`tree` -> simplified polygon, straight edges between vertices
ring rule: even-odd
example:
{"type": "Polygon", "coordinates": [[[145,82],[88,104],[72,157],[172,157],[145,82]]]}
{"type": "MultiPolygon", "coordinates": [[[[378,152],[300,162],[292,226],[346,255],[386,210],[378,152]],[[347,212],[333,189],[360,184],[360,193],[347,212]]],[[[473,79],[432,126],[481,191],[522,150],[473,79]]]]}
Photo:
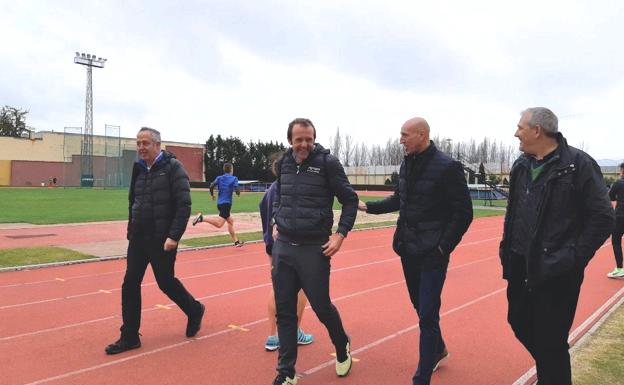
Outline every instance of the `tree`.
{"type": "Polygon", "coordinates": [[[346,134],[345,139],[342,163],[346,167],[350,167],[352,162],[353,163],[352,159],[354,156],[354,152],[353,139],[351,135],[347,135],[346,134]]]}
{"type": "Polygon", "coordinates": [[[23,133],[28,132],[25,122],[25,116],[28,114],[29,110],[24,110],[6,105],[0,109],[0,136],[21,137],[23,133]]]}
{"type": "Polygon", "coordinates": [[[483,184],[485,183],[486,177],[485,167],[484,167],[483,163],[480,163],[478,173],[478,183],[483,184]]]}
{"type": "Polygon", "coordinates": [[[340,133],[339,127],[337,127],[336,134],[334,137],[330,137],[330,151],[336,158],[341,159],[342,147],[343,147],[342,140],[340,133]]]}

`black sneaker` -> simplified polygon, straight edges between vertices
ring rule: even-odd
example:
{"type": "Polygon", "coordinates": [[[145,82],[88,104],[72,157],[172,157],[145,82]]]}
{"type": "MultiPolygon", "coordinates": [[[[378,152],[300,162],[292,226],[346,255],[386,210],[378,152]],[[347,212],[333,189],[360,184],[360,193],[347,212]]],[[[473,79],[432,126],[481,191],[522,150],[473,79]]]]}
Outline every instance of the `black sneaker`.
{"type": "Polygon", "coordinates": [[[192,226],[194,226],[198,223],[203,221],[203,216],[201,212],[193,219],[192,224],[192,226]]]}
{"type": "Polygon", "coordinates": [[[433,368],[433,372],[434,372],[439,368],[440,364],[446,360],[450,355],[448,351],[445,347],[441,353],[436,357],[436,360],[433,368]]]}
{"type": "Polygon", "coordinates": [[[295,374],[293,377],[289,377],[282,375],[278,375],[274,380],[272,384],[273,385],[297,385],[297,377],[295,374]]]}
{"type": "Polygon", "coordinates": [[[191,337],[195,336],[201,328],[202,321],[205,311],[205,305],[200,302],[200,310],[197,314],[193,316],[189,316],[186,329],[186,336],[191,337]]]}
{"type": "Polygon", "coordinates": [[[244,244],[245,243],[239,240],[238,240],[234,242],[234,247],[242,247],[244,244]]]}
{"type": "Polygon", "coordinates": [[[105,349],[106,354],[111,355],[118,354],[123,352],[141,347],[140,338],[135,341],[131,341],[119,338],[120,339],[113,343],[107,346],[105,349]]]}

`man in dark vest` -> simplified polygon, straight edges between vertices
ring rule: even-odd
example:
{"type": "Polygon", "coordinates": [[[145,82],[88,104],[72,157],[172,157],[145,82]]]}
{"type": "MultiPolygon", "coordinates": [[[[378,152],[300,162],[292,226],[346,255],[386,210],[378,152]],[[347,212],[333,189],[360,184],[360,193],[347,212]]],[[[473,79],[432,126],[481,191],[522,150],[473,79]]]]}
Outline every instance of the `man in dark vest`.
{"type": "Polygon", "coordinates": [[[473,218],[472,205],[462,165],[438,150],[429,138],[430,128],[425,119],[417,117],[405,122],[401,129],[401,139],[406,155],[400,167],[399,182],[393,195],[379,201],[365,203],[360,201],[359,209],[372,214],[379,214],[400,211],[393,242],[393,249],[400,257],[410,298],[420,319],[420,359],[413,380],[414,385],[429,385],[432,374],[449,354],[441,334],[439,322],[442,290],[451,253],[455,248],[468,228],[473,218]]]}
{"type": "Polygon", "coordinates": [[[295,366],[297,355],[297,305],[298,293],[302,288],[314,312],[327,329],[336,351],[335,369],[338,376],[346,376],[351,368],[350,340],[345,331],[338,311],[331,302],[329,294],[330,260],[339,250],[344,239],[353,226],[357,212],[358,197],[348,180],[340,161],[319,144],[315,143],[316,129],[310,120],[299,118],[289,124],[287,132],[288,143],[292,146],[282,157],[277,170],[277,182],[274,210],[274,220],[277,230],[277,237],[272,249],[272,280],[275,294],[279,343],[278,373],[272,385],[297,385],[295,366]],[[332,234],[334,196],[342,205],[342,211],[336,232],[332,234]]]}
{"type": "Polygon", "coordinates": [[[194,337],[200,328],[205,309],[204,305],[194,299],[174,275],[174,269],[178,244],[186,228],[191,210],[189,178],[183,166],[171,153],[161,150],[160,131],[143,126],[137,134],[137,150],[139,157],[133,168],[129,196],[129,218],[127,231],[128,245],[126,271],[122,287],[122,317],[121,336],[117,341],[107,346],[105,350],[107,354],[117,354],[141,346],[139,335],[141,315],[141,285],[147,266],[151,264],[154,275],[159,287],[188,317],[186,337],[194,337]]]}
{"type": "Polygon", "coordinates": [[[515,162],[510,172],[510,193],[500,248],[503,276],[508,282],[508,320],[517,338],[535,359],[539,385],[571,385],[571,375],[568,336],[574,317],[586,265],[610,234],[613,226],[614,216],[600,168],[588,154],[569,145],[558,129],[558,119],[552,111],[542,106],[522,111],[515,135],[520,141],[519,148],[523,153],[515,162]]]}

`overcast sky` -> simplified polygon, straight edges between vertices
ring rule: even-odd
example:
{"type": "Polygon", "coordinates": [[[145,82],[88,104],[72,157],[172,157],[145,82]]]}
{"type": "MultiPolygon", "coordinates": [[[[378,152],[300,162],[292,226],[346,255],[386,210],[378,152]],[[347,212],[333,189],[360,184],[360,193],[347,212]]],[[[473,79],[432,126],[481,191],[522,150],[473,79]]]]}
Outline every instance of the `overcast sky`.
{"type": "Polygon", "coordinates": [[[388,138],[397,138],[403,121],[416,115],[427,118],[435,135],[462,140],[487,137],[514,144],[513,134],[522,109],[533,106],[548,106],[560,117],[560,130],[572,145],[582,145],[594,158],[624,158],[623,133],[620,120],[624,96],[624,3],[620,1],[390,1],[339,0],[281,1],[264,0],[162,1],[0,1],[2,24],[0,52],[0,104],[28,109],[27,124],[39,130],[62,131],[65,126],[84,126],[86,70],[72,61],[76,51],[95,54],[108,59],[105,68],[93,70],[94,134],[104,134],[104,124],[120,125],[122,136],[133,137],[140,126],[148,125],[162,131],[163,139],[203,144],[211,133],[251,140],[284,140],[288,122],[296,117],[308,117],[316,124],[319,142],[325,145],[338,128],[358,141],[385,143],[388,138]]]}

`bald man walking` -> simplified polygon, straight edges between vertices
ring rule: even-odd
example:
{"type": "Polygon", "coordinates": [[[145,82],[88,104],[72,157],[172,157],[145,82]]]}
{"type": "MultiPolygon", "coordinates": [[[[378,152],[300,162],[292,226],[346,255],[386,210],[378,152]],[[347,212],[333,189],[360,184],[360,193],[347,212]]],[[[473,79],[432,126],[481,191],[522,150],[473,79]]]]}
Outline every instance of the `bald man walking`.
{"type": "Polygon", "coordinates": [[[409,120],[401,127],[401,141],[406,155],[400,167],[399,182],[393,195],[379,201],[365,203],[360,200],[358,208],[372,214],[379,214],[400,211],[392,246],[395,252],[400,256],[410,298],[420,319],[420,359],[413,380],[414,385],[429,385],[432,373],[449,354],[441,334],[439,323],[439,312],[441,304],[441,293],[445,279],[450,255],[468,228],[473,218],[472,205],[461,163],[453,160],[438,150],[429,138],[430,128],[425,119],[417,117],[409,120]]]}

